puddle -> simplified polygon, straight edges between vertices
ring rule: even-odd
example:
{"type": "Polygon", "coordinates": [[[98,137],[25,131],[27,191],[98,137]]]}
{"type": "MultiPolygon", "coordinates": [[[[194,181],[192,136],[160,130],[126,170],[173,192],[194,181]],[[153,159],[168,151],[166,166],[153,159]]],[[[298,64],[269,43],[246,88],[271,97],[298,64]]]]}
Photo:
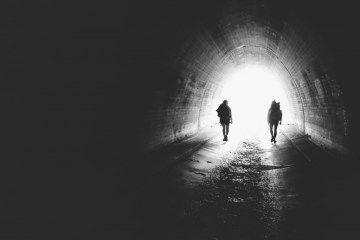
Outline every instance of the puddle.
{"type": "Polygon", "coordinates": [[[283,165],[241,165],[238,167],[246,168],[244,169],[249,168],[253,168],[259,171],[264,171],[269,170],[280,169],[289,167],[291,166],[283,165]]]}

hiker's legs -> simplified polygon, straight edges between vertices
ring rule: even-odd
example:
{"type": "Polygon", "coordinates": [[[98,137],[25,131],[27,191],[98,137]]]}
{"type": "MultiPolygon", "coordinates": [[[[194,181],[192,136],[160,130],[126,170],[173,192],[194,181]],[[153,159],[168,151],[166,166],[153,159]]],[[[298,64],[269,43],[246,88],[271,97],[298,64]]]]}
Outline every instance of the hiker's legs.
{"type": "Polygon", "coordinates": [[[226,129],[226,124],[221,124],[222,126],[222,130],[224,138],[226,135],[226,131],[225,127],[226,129]]]}
{"type": "Polygon", "coordinates": [[[274,142],[276,142],[275,139],[277,135],[277,130],[279,122],[275,122],[274,125],[274,142]]]}
{"type": "Polygon", "coordinates": [[[229,126],[228,122],[226,125],[225,123],[225,135],[224,140],[227,141],[228,141],[229,126]]]}
{"type": "Polygon", "coordinates": [[[274,138],[273,129],[274,124],[272,123],[270,123],[270,132],[271,136],[271,140],[272,142],[274,138]]]}

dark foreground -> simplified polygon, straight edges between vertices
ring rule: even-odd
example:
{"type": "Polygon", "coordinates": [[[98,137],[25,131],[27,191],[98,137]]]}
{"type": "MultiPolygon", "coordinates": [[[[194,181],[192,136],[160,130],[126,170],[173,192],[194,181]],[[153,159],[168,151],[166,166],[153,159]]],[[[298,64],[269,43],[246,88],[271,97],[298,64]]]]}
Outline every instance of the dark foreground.
{"type": "Polygon", "coordinates": [[[359,179],[358,168],[351,162],[341,161],[310,143],[306,139],[283,126],[282,130],[284,134],[279,134],[277,144],[272,144],[267,134],[257,135],[235,134],[237,129],[233,129],[227,143],[222,142],[221,136],[214,137],[199,149],[180,162],[164,169],[159,173],[150,177],[135,167],[127,176],[117,166],[103,166],[101,170],[82,166],[58,165],[36,170],[36,166],[19,166],[3,170],[1,212],[0,239],[137,239],[178,240],[285,239],[359,239],[359,179]]]}

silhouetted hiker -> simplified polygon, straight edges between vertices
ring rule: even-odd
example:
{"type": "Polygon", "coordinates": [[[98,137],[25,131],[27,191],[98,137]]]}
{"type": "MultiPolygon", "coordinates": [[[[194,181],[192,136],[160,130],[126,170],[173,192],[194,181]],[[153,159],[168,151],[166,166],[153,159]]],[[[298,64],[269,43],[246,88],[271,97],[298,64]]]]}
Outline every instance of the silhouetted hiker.
{"type": "Polygon", "coordinates": [[[224,100],[222,104],[221,103],[216,111],[218,112],[218,116],[220,117],[220,122],[223,128],[223,133],[224,137],[223,141],[228,141],[228,136],[227,138],[229,131],[229,124],[232,123],[232,116],[231,109],[228,105],[228,101],[226,100],[224,100]]]}
{"type": "Polygon", "coordinates": [[[274,99],[273,101],[270,108],[268,112],[267,119],[268,123],[270,127],[271,138],[271,142],[272,142],[276,143],[277,129],[279,123],[279,121],[281,126],[282,116],[282,112],[280,109],[280,102],[276,103],[276,102],[274,99]]]}

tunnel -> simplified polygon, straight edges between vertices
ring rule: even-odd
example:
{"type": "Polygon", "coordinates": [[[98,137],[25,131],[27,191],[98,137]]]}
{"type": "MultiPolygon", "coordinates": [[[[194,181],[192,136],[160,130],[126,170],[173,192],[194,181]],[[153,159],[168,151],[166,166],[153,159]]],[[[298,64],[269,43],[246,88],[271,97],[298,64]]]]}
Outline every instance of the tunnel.
{"type": "MultiPolygon", "coordinates": [[[[217,120],[213,110],[223,101],[219,97],[226,84],[225,75],[247,65],[264,66],[279,77],[281,86],[286,93],[286,100],[290,106],[287,116],[291,115],[293,124],[316,144],[331,151],[348,156],[354,156],[357,148],[352,144],[357,135],[356,112],[352,104],[356,95],[350,87],[354,51],[341,49],[346,45],[339,36],[341,31],[353,31],[349,25],[353,20],[343,16],[342,12],[351,11],[345,6],[339,10],[340,19],[332,17],[336,4],[325,4],[327,11],[322,10],[322,3],[313,5],[313,10],[305,8],[305,4],[291,4],[278,1],[261,1],[254,3],[250,1],[231,2],[226,4],[214,3],[208,5],[210,12],[197,15],[196,11],[202,12],[199,3],[199,9],[183,4],[169,6],[169,12],[175,15],[170,23],[164,24],[164,17],[148,18],[155,22],[146,30],[142,30],[138,38],[145,42],[146,46],[136,46],[138,54],[129,54],[135,63],[143,61],[145,76],[139,75],[139,79],[148,79],[143,88],[145,92],[136,90],[136,96],[128,95],[133,106],[129,111],[144,111],[146,122],[137,123],[143,127],[139,136],[129,132],[127,136],[135,138],[140,151],[150,151],[188,137],[205,128],[212,126],[217,120]],[[193,13],[194,23],[180,17],[181,13],[187,10],[193,13]],[[162,56],[161,63],[151,64],[158,55],[162,56]],[[154,73],[157,80],[150,80],[148,76],[154,73]],[[182,33],[176,34],[177,28],[183,29],[182,33]],[[176,26],[173,33],[170,29],[172,25],[176,26]]],[[[148,14],[141,12],[143,19],[148,14]]],[[[137,70],[131,70],[130,77],[137,70]]],[[[129,87],[137,88],[137,84],[129,87]]],[[[168,14],[160,10],[161,14],[168,14]]]]}
{"type": "Polygon", "coordinates": [[[350,239],[358,234],[358,189],[359,149],[358,72],[360,48],[359,14],[355,2],[326,1],[244,0],[198,0],[194,1],[157,0],[153,1],[78,1],[70,3],[55,1],[1,1],[1,124],[2,213],[0,239],[172,239],[177,240],[232,239],[350,239]],[[283,117],[276,144],[271,142],[266,116],[272,100],[281,102],[283,117]],[[222,141],[222,130],[216,110],[225,99],[229,101],[233,116],[228,142],[222,141]]]}

